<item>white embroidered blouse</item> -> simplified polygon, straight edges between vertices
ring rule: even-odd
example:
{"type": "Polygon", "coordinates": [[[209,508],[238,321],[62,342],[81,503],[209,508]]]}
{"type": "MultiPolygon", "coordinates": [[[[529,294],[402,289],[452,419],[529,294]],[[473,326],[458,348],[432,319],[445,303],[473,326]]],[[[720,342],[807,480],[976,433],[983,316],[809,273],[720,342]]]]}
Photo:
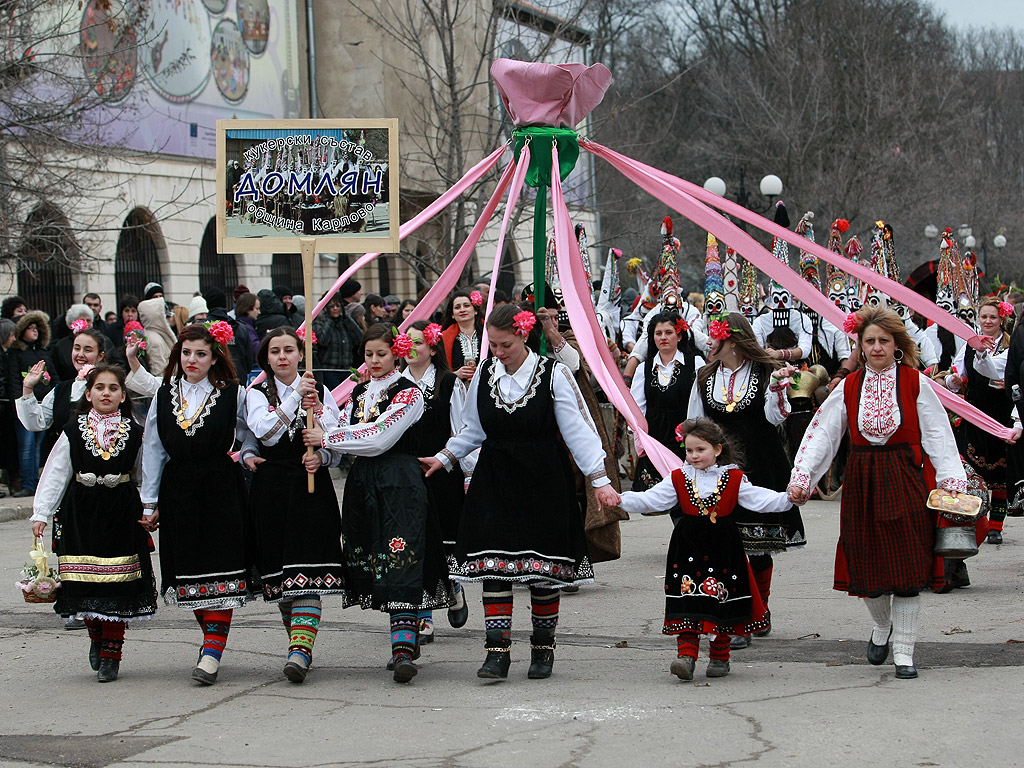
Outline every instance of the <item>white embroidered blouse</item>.
{"type": "MultiPolygon", "coordinates": [[[[47,523],[54,513],[58,509],[69,484],[74,476],[71,460],[71,447],[67,436],[62,432],[53,447],[41,474],[33,501],[33,512],[30,521],[47,523]]],[[[87,416],[87,423],[96,439],[96,447],[100,450],[110,450],[113,456],[121,449],[116,444],[121,431],[122,415],[119,410],[109,415],[101,415],[94,409],[90,409],[87,416]]],[[[78,421],[77,417],[73,417],[74,422],[78,421]]]]}
{"type": "MultiPolygon", "coordinates": [[[[292,385],[297,384],[299,376],[287,385],[275,376],[274,378],[279,403],[273,409],[262,389],[258,387],[250,388],[246,394],[246,419],[249,429],[261,444],[269,446],[276,445],[284,435],[291,434],[305,426],[306,413],[301,407],[301,397],[292,385]],[[302,417],[301,426],[295,423],[297,415],[302,417]]],[[[314,414],[314,420],[325,431],[337,427],[340,422],[340,412],[334,399],[328,392],[326,401],[321,401],[321,406],[314,414]]],[[[327,450],[320,449],[321,462],[326,466],[330,464],[332,456],[327,450]]],[[[243,452],[242,457],[244,461],[250,454],[243,452]]]]}
{"type": "MultiPolygon", "coordinates": [[[[828,468],[837,452],[848,423],[843,384],[835,388],[815,414],[797,452],[791,476],[791,484],[807,491],[816,483],[828,468]]],[[[966,491],[966,477],[946,411],[928,382],[922,379],[916,402],[922,449],[933,465],[939,487],[960,491],[966,491]]],[[[871,445],[885,445],[903,422],[897,398],[897,363],[879,372],[865,367],[863,386],[859,400],[858,430],[871,445]]]]}
{"type": "MultiPolygon", "coordinates": [[[[712,397],[716,402],[725,405],[735,402],[738,408],[746,405],[745,401],[752,397],[751,382],[751,361],[745,361],[734,371],[720,364],[712,381],[712,397]]],[[[787,378],[778,381],[770,380],[769,386],[765,387],[763,406],[764,414],[769,423],[775,426],[782,424],[790,413],[787,389],[789,380],[787,378]]],[[[701,390],[704,385],[700,380],[695,380],[691,391],[687,414],[689,418],[698,418],[706,416],[701,390]]]]}
{"type": "MultiPolygon", "coordinates": [[[[566,367],[558,362],[548,361],[554,368],[552,375],[552,390],[556,424],[577,465],[595,488],[610,484],[604,468],[605,452],[584,400],[572,375],[566,367]]],[[[480,422],[478,407],[478,393],[481,386],[491,386],[492,382],[481,382],[485,366],[479,366],[470,384],[462,416],[465,427],[449,440],[445,448],[435,456],[449,472],[453,466],[449,453],[459,462],[472,451],[480,447],[487,436],[480,422]]],[[[540,357],[532,351],[528,351],[526,358],[515,373],[509,373],[500,361],[495,360],[493,378],[496,392],[504,402],[510,403],[533,396],[529,393],[540,357]]]]}
{"type": "MultiPolygon", "coordinates": [[[[685,366],[685,356],[683,352],[677,350],[675,354],[669,363],[663,363],[660,354],[655,355],[653,361],[646,361],[641,365],[641,370],[649,373],[653,368],[657,368],[658,380],[662,387],[667,387],[671,383],[674,370],[677,363],[681,366],[685,366]]],[[[633,377],[633,381],[630,387],[630,392],[641,411],[646,415],[647,404],[645,386],[646,374],[633,377]]],[[[694,371],[699,370],[704,364],[704,359],[697,354],[694,361],[694,371]]]]}
{"type": "MultiPolygon", "coordinates": [[[[49,390],[41,402],[32,394],[14,400],[18,418],[27,431],[40,432],[49,429],[53,422],[53,411],[56,388],[49,390]]],[[[72,384],[71,388],[70,399],[72,403],[82,398],[84,394],[86,381],[76,379],[72,384]]]]}
{"type": "Polygon", "coordinates": [[[379,410],[378,403],[387,388],[401,378],[401,372],[396,368],[383,377],[370,379],[362,401],[362,412],[358,411],[358,405],[352,395],[345,403],[338,426],[325,431],[322,447],[332,452],[346,453],[358,456],[377,456],[383,454],[397,443],[407,429],[417,422],[424,412],[425,404],[421,390],[417,387],[408,388],[397,394],[384,411],[379,410]]]}
{"type": "MultiPolygon", "coordinates": [[[[625,492],[621,494],[622,501],[621,506],[626,512],[647,515],[669,511],[677,502],[677,496],[671,474],[646,491],[640,492],[625,492]]],[[[786,492],[778,492],[752,484],[744,474],[739,490],[738,505],[755,512],[766,513],[782,512],[792,507],[786,492]]],[[[701,471],[688,464],[684,464],[682,470],[685,476],[692,481],[701,497],[707,497],[714,493],[723,474],[729,470],[738,468],[736,464],[722,465],[714,465],[701,471]]]]}
{"type": "MultiPolygon", "coordinates": [[[[1002,381],[1005,376],[1005,371],[1009,348],[1003,347],[1001,337],[996,348],[992,353],[981,350],[975,350],[975,354],[973,366],[975,372],[993,381],[1002,381]]],[[[968,375],[965,359],[968,346],[965,342],[959,349],[952,364],[952,370],[962,377],[968,375]]],[[[946,386],[954,392],[959,392],[961,388],[952,386],[951,375],[946,375],[945,380],[946,386]]]]}

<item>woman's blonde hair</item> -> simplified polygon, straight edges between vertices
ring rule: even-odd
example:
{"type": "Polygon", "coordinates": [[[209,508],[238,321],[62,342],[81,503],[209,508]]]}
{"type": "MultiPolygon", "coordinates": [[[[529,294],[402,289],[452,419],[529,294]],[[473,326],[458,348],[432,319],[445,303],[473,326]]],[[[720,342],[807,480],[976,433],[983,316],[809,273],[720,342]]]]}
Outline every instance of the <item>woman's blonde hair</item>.
{"type": "Polygon", "coordinates": [[[898,362],[912,368],[918,368],[920,363],[920,357],[917,345],[910,336],[902,319],[894,312],[888,309],[880,307],[864,307],[856,313],[857,320],[856,333],[859,341],[865,329],[870,326],[876,326],[892,336],[898,349],[902,352],[902,357],[898,362]]]}

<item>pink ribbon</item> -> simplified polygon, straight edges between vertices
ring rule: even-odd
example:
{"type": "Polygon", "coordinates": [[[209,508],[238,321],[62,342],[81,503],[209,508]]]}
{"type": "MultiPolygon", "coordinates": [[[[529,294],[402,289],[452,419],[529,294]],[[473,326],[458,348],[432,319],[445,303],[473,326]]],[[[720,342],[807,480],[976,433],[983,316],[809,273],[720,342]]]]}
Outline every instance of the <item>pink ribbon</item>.
{"type": "MultiPolygon", "coordinates": [[[[802,301],[838,327],[842,327],[846,316],[829,299],[776,258],[748,234],[688,193],[691,188],[713,198],[715,206],[734,214],[751,224],[787,240],[796,240],[795,245],[820,255],[827,253],[830,263],[838,262],[846,271],[882,289],[899,301],[913,296],[913,301],[903,301],[907,306],[929,317],[973,344],[984,337],[978,336],[965,324],[903,286],[836,255],[820,246],[814,246],[807,240],[701,188],[587,141],[582,141],[581,146],[607,161],[637,185],[730,246],[802,301]],[[921,312],[930,306],[933,312],[921,312]]],[[[929,378],[923,377],[933,388],[943,406],[1001,438],[1011,437],[1012,431],[964,400],[951,394],[943,387],[929,378]]]]}
{"type": "MultiPolygon", "coordinates": [[[[578,244],[573,233],[573,226],[565,202],[558,174],[552,174],[552,207],[553,211],[557,261],[563,298],[571,324],[584,357],[609,400],[625,418],[632,429],[636,440],[663,477],[668,477],[673,469],[681,467],[683,463],[678,456],[647,433],[647,423],[619,373],[617,361],[613,358],[606,338],[597,317],[591,296],[591,287],[583,266],[578,244]]],[[[558,167],[557,147],[552,146],[553,167],[558,167]]]]}

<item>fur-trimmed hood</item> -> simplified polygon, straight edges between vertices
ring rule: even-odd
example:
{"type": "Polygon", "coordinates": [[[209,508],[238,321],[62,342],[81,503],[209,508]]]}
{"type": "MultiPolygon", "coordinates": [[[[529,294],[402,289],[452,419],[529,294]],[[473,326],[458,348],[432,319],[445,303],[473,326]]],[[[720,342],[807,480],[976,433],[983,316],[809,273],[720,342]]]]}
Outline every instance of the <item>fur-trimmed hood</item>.
{"type": "Polygon", "coordinates": [[[28,348],[27,344],[22,340],[22,335],[29,325],[35,323],[39,331],[38,345],[41,349],[48,347],[51,339],[50,320],[49,316],[45,312],[39,311],[32,311],[18,318],[15,329],[15,340],[12,346],[14,349],[24,350],[28,348]]]}

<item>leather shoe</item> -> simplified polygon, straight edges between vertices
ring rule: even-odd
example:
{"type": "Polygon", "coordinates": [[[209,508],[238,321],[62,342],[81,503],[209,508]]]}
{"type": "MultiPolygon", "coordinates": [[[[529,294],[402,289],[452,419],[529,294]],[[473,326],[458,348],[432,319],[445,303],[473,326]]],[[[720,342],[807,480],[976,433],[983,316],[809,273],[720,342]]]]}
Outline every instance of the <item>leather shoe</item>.
{"type": "Polygon", "coordinates": [[[34,496],[34,491],[27,489],[23,488],[11,494],[12,498],[26,498],[34,496]]]}
{"type": "Polygon", "coordinates": [[[1003,543],[1003,537],[1001,531],[990,530],[987,535],[986,542],[990,544],[999,545],[1003,543]]]}
{"type": "MultiPolygon", "coordinates": [[[[394,671],[400,654],[395,654],[387,664],[385,668],[389,671],[394,671]]],[[[421,646],[417,645],[411,658],[415,661],[420,658],[421,654],[420,647],[421,646]]]]}
{"type": "Polygon", "coordinates": [[[730,649],[735,650],[744,649],[750,646],[751,642],[750,636],[744,635],[735,635],[730,641],[730,649]]]}
{"type": "Polygon", "coordinates": [[[728,675],[730,671],[730,662],[727,660],[721,660],[713,659],[709,661],[706,673],[707,678],[720,678],[728,675]]]}
{"type": "Polygon", "coordinates": [[[114,681],[117,679],[119,670],[119,661],[111,658],[104,658],[100,660],[98,667],[97,680],[102,683],[114,681]]]}
{"type": "Polygon", "coordinates": [[[455,602],[448,610],[448,620],[451,627],[456,628],[461,628],[467,623],[469,615],[469,609],[465,597],[465,590],[460,586],[455,594],[455,602]]]}
{"type": "Polygon", "coordinates": [[[210,673],[197,666],[193,671],[191,675],[192,679],[204,685],[212,685],[217,681],[218,672],[210,673]]]}
{"type": "Polygon", "coordinates": [[[396,661],[394,669],[393,678],[395,682],[406,683],[410,681],[417,675],[418,671],[416,665],[412,662],[411,658],[405,655],[401,655],[396,661]]]}
{"type": "Polygon", "coordinates": [[[911,665],[895,665],[895,679],[914,679],[918,677],[918,674],[915,666],[911,665]]]}
{"type": "Polygon", "coordinates": [[[890,626],[889,634],[884,645],[878,645],[873,643],[873,637],[869,637],[869,639],[866,656],[869,663],[876,666],[884,664],[889,655],[890,641],[893,630],[892,624],[890,626]]]}
{"type": "Polygon", "coordinates": [[[308,672],[308,668],[292,661],[288,661],[283,669],[283,673],[288,680],[294,683],[303,683],[308,672]]]}
{"type": "Polygon", "coordinates": [[[677,658],[673,661],[670,667],[670,672],[681,680],[689,681],[693,679],[693,674],[696,660],[692,657],[685,656],[677,658]]]}

